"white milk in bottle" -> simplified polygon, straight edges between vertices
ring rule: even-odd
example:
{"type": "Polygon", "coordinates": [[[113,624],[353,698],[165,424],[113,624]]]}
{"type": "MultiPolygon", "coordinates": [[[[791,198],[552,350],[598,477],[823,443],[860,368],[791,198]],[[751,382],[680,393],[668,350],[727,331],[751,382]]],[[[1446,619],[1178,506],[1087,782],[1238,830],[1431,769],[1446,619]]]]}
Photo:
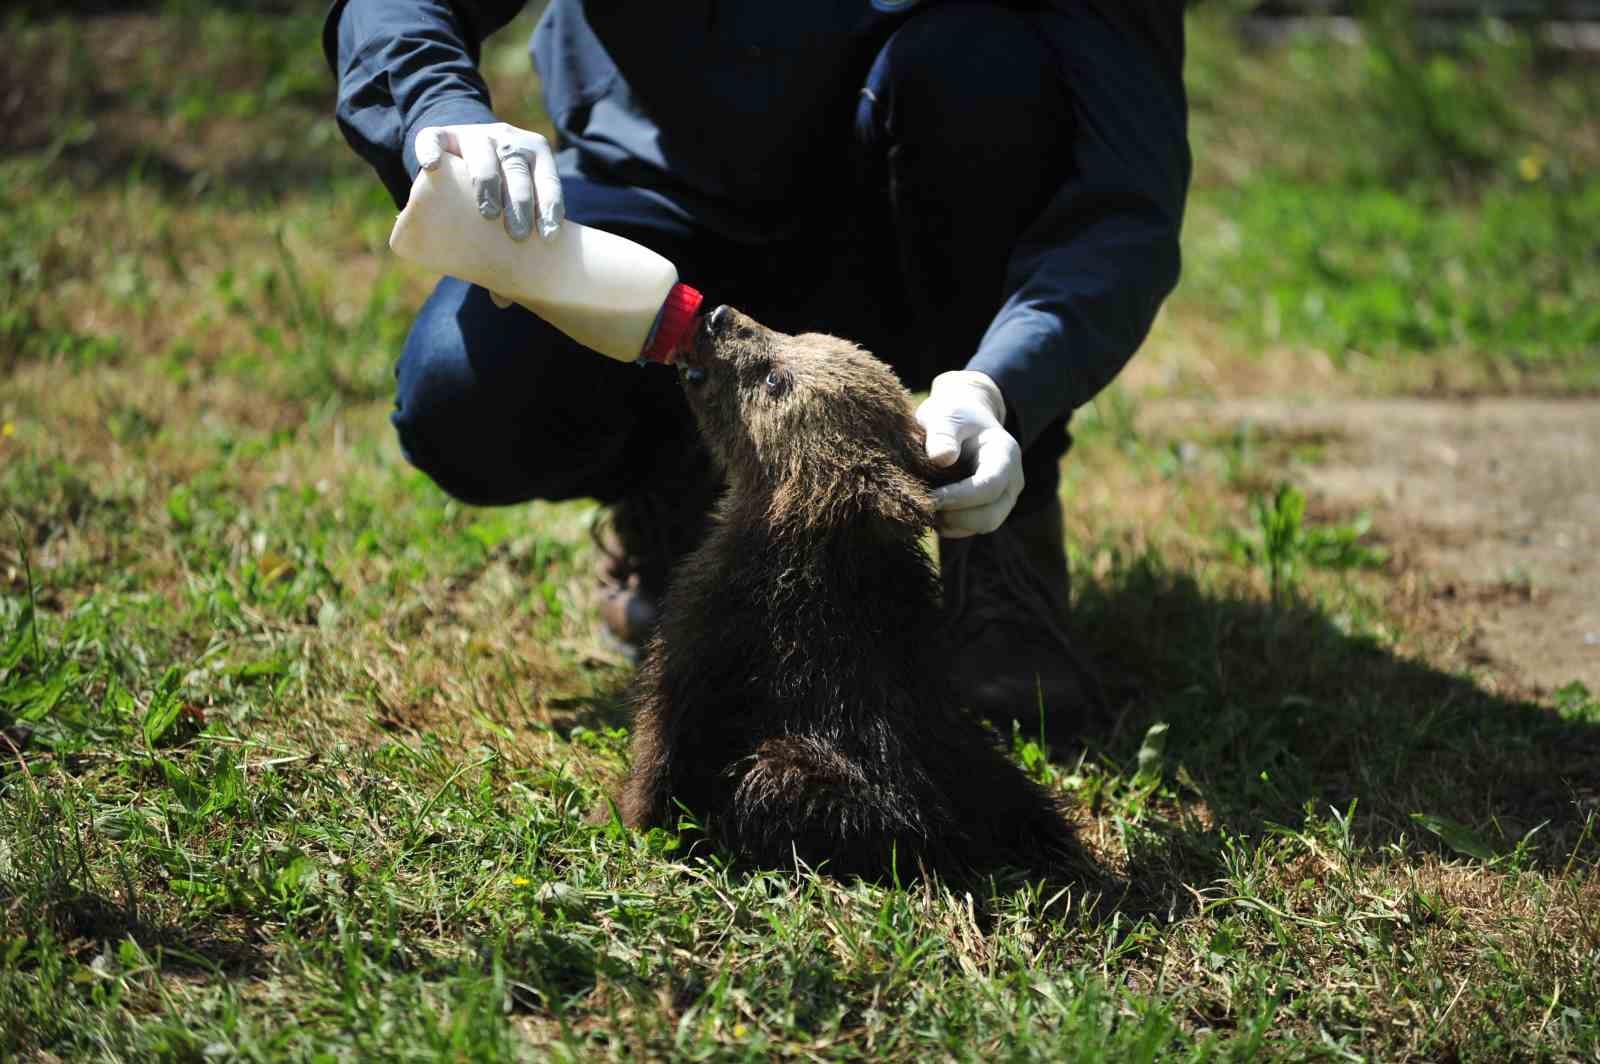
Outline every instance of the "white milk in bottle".
{"type": "Polygon", "coordinates": [[[389,246],[402,258],[430,270],[488,288],[520,304],[583,345],[619,361],[649,360],[668,363],[691,335],[702,296],[694,288],[678,283],[674,264],[631,240],[567,220],[548,241],[535,235],[518,242],[507,237],[500,218],[488,219],[479,214],[466,163],[455,155],[445,154],[436,170],[420,170],[392,232],[389,246]]]}

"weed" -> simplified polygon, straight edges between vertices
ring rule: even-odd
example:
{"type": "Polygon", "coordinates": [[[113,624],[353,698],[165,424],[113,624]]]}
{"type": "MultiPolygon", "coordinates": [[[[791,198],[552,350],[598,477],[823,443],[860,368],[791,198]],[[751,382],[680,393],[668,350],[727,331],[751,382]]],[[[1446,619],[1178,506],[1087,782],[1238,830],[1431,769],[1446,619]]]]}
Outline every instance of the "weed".
{"type": "Polygon", "coordinates": [[[1256,525],[1248,534],[1228,529],[1221,536],[1229,552],[1242,562],[1265,566],[1273,602],[1282,602],[1293,586],[1296,574],[1302,565],[1339,571],[1380,566],[1388,559],[1385,549],[1361,542],[1371,528],[1370,516],[1363,513],[1348,523],[1308,526],[1305,522],[1306,498],[1289,483],[1281,483],[1270,499],[1263,495],[1253,495],[1249,506],[1256,525]]]}
{"type": "Polygon", "coordinates": [[[1554,703],[1557,711],[1563,718],[1577,722],[1600,723],[1600,700],[1595,697],[1586,685],[1579,681],[1573,681],[1558,689],[1554,696],[1554,703]]]}

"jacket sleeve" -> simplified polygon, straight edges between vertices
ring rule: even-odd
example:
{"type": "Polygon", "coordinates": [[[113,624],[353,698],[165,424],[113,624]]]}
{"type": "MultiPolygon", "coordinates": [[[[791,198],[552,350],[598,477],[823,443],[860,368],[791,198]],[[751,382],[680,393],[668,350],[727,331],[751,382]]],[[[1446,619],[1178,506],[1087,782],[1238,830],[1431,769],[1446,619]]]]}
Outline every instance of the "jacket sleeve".
{"type": "Polygon", "coordinates": [[[1091,3],[1060,0],[1045,5],[1040,22],[1057,56],[1073,108],[1073,172],[1014,247],[1007,272],[1004,302],[967,366],[994,378],[1005,398],[1016,435],[1025,448],[1051,420],[1088,402],[1119,372],[1145,338],[1162,301],[1176,285],[1180,266],[1179,236],[1190,171],[1183,78],[1183,4],[1177,0],[1103,0],[1091,3]]]}
{"type": "Polygon", "coordinates": [[[414,134],[429,125],[495,121],[487,87],[477,70],[480,41],[515,17],[524,0],[333,0],[324,25],[322,50],[338,81],[336,119],[350,147],[373,166],[398,205],[404,205],[418,167],[414,153],[414,134]]]}

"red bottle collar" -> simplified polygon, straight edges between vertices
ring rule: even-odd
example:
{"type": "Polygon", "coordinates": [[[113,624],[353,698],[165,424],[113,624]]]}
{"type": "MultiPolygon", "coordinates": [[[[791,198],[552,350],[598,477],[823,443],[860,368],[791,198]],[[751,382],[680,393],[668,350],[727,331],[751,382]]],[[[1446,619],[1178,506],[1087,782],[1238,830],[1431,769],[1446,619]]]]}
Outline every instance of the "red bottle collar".
{"type": "Polygon", "coordinates": [[[668,364],[689,344],[698,320],[698,312],[704,297],[698,290],[681,283],[675,283],[668,293],[663,305],[655,329],[640,356],[645,360],[668,364]]]}

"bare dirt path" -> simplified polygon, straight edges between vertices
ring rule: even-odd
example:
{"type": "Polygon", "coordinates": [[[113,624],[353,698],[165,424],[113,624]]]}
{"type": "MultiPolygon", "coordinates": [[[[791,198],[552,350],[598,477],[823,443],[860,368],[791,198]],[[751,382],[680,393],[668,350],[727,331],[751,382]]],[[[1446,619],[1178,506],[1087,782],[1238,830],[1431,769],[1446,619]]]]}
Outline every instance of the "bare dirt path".
{"type": "Polygon", "coordinates": [[[1297,469],[1293,478],[1313,501],[1333,511],[1370,510],[1375,531],[1403,554],[1409,567],[1420,572],[1445,624],[1458,624],[1488,664],[1521,683],[1550,692],[1576,679],[1600,692],[1600,400],[1252,399],[1216,402],[1188,401],[1152,402],[1142,416],[1168,432],[1196,422],[1227,430],[1248,422],[1264,433],[1316,434],[1327,442],[1319,461],[1297,469]]]}

